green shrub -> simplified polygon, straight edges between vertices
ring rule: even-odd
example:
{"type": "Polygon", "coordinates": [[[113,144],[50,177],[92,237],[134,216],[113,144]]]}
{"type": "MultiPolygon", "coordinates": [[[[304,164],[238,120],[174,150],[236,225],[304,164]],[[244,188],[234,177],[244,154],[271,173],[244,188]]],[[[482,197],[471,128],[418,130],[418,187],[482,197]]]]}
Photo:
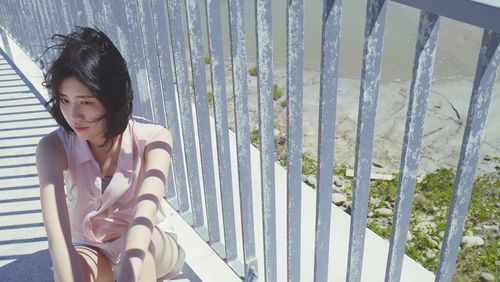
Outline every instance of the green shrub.
{"type": "Polygon", "coordinates": [[[279,88],[280,87],[276,84],[274,84],[273,87],[273,100],[275,101],[280,99],[284,94],[283,90],[279,88]]]}
{"type": "MultiPolygon", "coordinates": [[[[426,175],[421,181],[416,184],[409,229],[413,235],[413,240],[406,243],[406,253],[426,268],[432,271],[436,271],[439,261],[439,251],[429,242],[429,237],[440,238],[439,233],[445,231],[454,182],[455,174],[454,170],[442,168],[426,175]],[[428,235],[414,228],[419,223],[422,217],[432,217],[432,222],[436,223],[436,228],[431,229],[428,235]],[[427,253],[435,253],[435,255],[427,255],[427,253]]],[[[469,231],[477,234],[478,228],[486,224],[494,224],[500,221],[500,210],[496,207],[500,194],[500,175],[495,173],[482,175],[477,177],[474,183],[464,228],[464,234],[469,231]]],[[[485,243],[482,247],[468,248],[462,248],[459,253],[454,277],[454,281],[478,281],[478,273],[485,271],[491,273],[498,273],[498,268],[495,264],[498,259],[498,250],[500,246],[498,235],[491,231],[485,231],[482,236],[485,243]]],[[[382,203],[386,201],[395,201],[398,175],[389,181],[379,180],[372,181],[370,185],[370,197],[379,197],[382,203]]],[[[383,238],[389,238],[391,229],[390,224],[384,225],[374,220],[366,226],[383,238]]]]}
{"type": "Polygon", "coordinates": [[[334,175],[338,175],[341,176],[346,177],[347,168],[346,164],[342,164],[342,165],[335,164],[333,170],[334,175]]]}
{"type": "Polygon", "coordinates": [[[248,70],[250,75],[255,77],[255,75],[256,77],[258,73],[258,69],[257,66],[254,66],[252,67],[248,70]]]}
{"type": "Polygon", "coordinates": [[[275,143],[275,158],[281,166],[286,167],[287,165],[287,148],[286,144],[279,144],[275,143]]]}
{"type": "Polygon", "coordinates": [[[213,101],[214,96],[213,95],[211,91],[208,91],[207,93],[208,103],[212,103],[213,101]]]}
{"type": "Polygon", "coordinates": [[[259,130],[257,129],[252,129],[250,132],[250,138],[251,144],[258,148],[260,148],[260,141],[259,130]]]}
{"type": "Polygon", "coordinates": [[[306,153],[302,153],[302,174],[305,175],[316,175],[317,170],[317,166],[316,159],[313,158],[310,154],[306,153]]]}
{"type": "Polygon", "coordinates": [[[287,100],[285,99],[283,100],[282,100],[280,104],[282,108],[285,108],[287,104],[287,100]]]}

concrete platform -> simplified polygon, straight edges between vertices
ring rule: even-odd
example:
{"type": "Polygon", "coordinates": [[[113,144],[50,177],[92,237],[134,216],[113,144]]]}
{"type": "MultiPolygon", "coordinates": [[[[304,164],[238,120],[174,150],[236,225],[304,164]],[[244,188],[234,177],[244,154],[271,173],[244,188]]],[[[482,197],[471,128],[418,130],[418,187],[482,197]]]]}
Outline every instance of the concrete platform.
{"type": "MultiPolygon", "coordinates": [[[[14,60],[20,71],[15,68],[7,58],[0,58],[0,281],[53,281],[50,269],[51,263],[41,217],[39,198],[39,188],[36,173],[34,152],[39,139],[57,126],[40,102],[49,98],[41,85],[42,77],[41,72],[11,40],[10,47],[14,60]]],[[[173,281],[242,281],[223,261],[216,255],[193,229],[171,208],[169,211],[170,221],[178,234],[179,241],[186,251],[186,264],[182,274],[173,281]]],[[[329,281],[345,281],[348,247],[350,217],[334,205],[332,211],[332,227],[330,241],[330,270],[329,281]]],[[[303,183],[302,218],[301,281],[313,281],[313,267],[315,204],[315,191],[303,183]]],[[[276,164],[276,182],[278,281],[286,281],[286,170],[276,164]]],[[[389,243],[367,229],[363,264],[362,281],[383,281],[389,243]]],[[[263,273],[262,215],[261,210],[259,151],[252,147],[251,151],[254,210],[255,234],[260,273],[263,273]]],[[[404,258],[401,281],[433,281],[435,275],[408,257],[404,258]]],[[[235,141],[235,136],[231,132],[230,137],[231,145],[234,195],[237,226],[241,226],[239,219],[239,205],[235,141]]],[[[242,241],[238,239],[238,248],[242,250],[242,241]]],[[[237,237],[241,239],[241,230],[237,230],[237,237]]]]}
{"type": "MultiPolygon", "coordinates": [[[[35,281],[53,281],[52,273],[50,269],[52,265],[41,213],[39,188],[35,160],[35,151],[38,141],[45,135],[58,127],[45,108],[42,102],[46,97],[41,96],[38,92],[12,64],[9,58],[0,56],[0,281],[4,282],[35,281]]],[[[187,253],[186,263],[182,273],[172,281],[219,281],[220,276],[227,281],[240,281],[237,277],[191,228],[171,208],[170,212],[171,222],[175,223],[176,229],[179,234],[179,242],[185,249],[187,253]],[[213,270],[208,272],[203,269],[213,270]]]]}

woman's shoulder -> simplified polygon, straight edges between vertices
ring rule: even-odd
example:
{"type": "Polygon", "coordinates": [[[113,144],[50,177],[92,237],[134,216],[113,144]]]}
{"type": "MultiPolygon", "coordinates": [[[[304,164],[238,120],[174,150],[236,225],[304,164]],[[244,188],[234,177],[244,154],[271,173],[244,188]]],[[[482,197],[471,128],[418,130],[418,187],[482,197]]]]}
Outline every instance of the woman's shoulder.
{"type": "Polygon", "coordinates": [[[38,148],[49,149],[49,148],[58,147],[62,146],[60,135],[61,135],[60,129],[59,128],[42,137],[38,143],[38,148]]]}
{"type": "Polygon", "coordinates": [[[63,162],[65,168],[67,165],[67,161],[66,154],[64,146],[60,137],[61,133],[60,129],[57,129],[42,137],[38,143],[36,151],[37,158],[38,160],[42,159],[46,159],[50,158],[51,161],[55,161],[59,160],[63,162]]]}
{"type": "Polygon", "coordinates": [[[142,117],[138,117],[134,116],[131,120],[132,125],[134,134],[137,138],[145,141],[149,144],[150,142],[159,138],[165,139],[166,138],[171,142],[171,135],[168,129],[161,125],[155,122],[148,119],[142,117]]]}

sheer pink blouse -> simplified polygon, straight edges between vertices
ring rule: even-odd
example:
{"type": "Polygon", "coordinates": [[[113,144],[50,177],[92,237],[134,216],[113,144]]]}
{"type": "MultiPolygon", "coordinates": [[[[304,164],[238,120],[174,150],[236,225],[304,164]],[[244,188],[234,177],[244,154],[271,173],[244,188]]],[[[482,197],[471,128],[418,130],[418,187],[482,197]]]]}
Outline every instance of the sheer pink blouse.
{"type": "Polygon", "coordinates": [[[86,141],[81,139],[74,134],[68,133],[61,127],[56,131],[64,147],[68,161],[68,168],[65,172],[65,187],[73,241],[95,243],[102,243],[125,235],[134,212],[135,199],[144,176],[143,155],[148,140],[162,127],[143,118],[133,117],[129,122],[127,127],[123,134],[116,170],[107,188],[102,193],[101,186],[101,178],[99,165],[94,158],[86,141]]]}

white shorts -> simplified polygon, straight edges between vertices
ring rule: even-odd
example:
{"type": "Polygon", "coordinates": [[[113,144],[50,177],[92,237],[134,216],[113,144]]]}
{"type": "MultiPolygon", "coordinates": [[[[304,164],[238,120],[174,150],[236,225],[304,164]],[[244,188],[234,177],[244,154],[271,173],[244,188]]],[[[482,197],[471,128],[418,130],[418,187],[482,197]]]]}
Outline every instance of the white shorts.
{"type": "MultiPolygon", "coordinates": [[[[91,243],[75,239],[73,239],[73,246],[88,246],[98,248],[108,259],[111,262],[112,266],[113,273],[117,274],[116,273],[123,253],[125,241],[125,237],[121,237],[114,240],[103,243],[91,243]]],[[[178,243],[178,259],[171,272],[165,275],[162,279],[171,279],[178,275],[181,272],[184,265],[185,257],[184,251],[178,243]]],[[[155,226],[159,231],[164,233],[174,239],[175,242],[177,243],[177,235],[173,232],[170,232],[166,230],[162,230],[162,228],[158,226],[155,226]]]]}

